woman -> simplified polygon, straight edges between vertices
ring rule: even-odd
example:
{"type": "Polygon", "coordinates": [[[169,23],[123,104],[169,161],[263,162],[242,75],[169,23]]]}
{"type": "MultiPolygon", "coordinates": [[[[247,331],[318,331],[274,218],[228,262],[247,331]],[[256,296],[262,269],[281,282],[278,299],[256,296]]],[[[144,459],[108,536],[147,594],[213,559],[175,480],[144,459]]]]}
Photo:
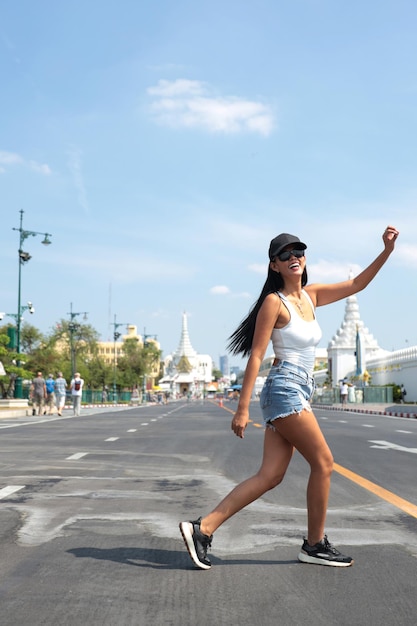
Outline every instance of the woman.
{"type": "Polygon", "coordinates": [[[370,265],[355,278],[336,284],[314,284],[307,286],[305,250],[307,246],[295,236],[284,233],[274,238],[270,243],[268,276],[260,297],[248,316],[231,336],[229,346],[233,353],[249,356],[237,410],[232,420],[231,429],[242,439],[249,419],[249,408],[252,392],[268,343],[272,340],[275,358],[261,394],[260,401],[265,427],[263,458],[259,472],[233,489],[210,514],[195,521],[181,522],[179,526],[188,551],[195,565],[203,570],[212,567],[207,555],[214,531],[230,517],[280,483],[283,479],[295,449],[301,453],[311,467],[307,491],[308,533],[297,558],[302,562],[341,567],[353,565],[353,558],[343,555],[330,544],[324,531],[333,462],[333,457],[309,404],[314,389],[313,374],[315,348],[321,337],[321,332],[315,317],[315,308],[346,298],[364,289],[377,274],[393,250],[399,231],[390,225],[383,233],[384,250],[370,265]]]}

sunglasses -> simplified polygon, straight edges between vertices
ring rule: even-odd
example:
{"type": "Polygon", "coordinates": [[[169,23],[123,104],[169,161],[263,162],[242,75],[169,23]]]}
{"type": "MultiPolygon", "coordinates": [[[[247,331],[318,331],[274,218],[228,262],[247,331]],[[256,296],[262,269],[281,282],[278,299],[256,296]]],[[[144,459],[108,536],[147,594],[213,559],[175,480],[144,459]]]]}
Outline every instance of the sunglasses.
{"type": "Polygon", "coordinates": [[[305,250],[303,249],[294,249],[290,250],[286,250],[279,254],[277,256],[279,260],[284,262],[289,260],[291,256],[293,256],[297,258],[302,258],[305,254],[305,250]]]}

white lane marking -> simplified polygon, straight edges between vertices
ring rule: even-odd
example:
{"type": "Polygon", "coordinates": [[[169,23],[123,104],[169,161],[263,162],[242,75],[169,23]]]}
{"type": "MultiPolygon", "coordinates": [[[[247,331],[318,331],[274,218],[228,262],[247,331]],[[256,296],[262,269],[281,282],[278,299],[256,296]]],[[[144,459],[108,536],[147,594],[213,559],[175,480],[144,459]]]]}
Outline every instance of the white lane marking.
{"type": "Polygon", "coordinates": [[[40,424],[63,420],[67,419],[71,419],[76,416],[63,416],[50,419],[47,419],[35,420],[31,422],[23,422],[4,425],[0,425],[0,429],[10,428],[13,428],[22,426],[40,424]]]}
{"type": "Polygon", "coordinates": [[[369,447],[373,448],[387,450],[391,449],[394,450],[407,452],[417,454],[417,448],[410,448],[389,442],[385,441],[369,441],[369,443],[376,444],[369,447]]]}
{"type": "Polygon", "coordinates": [[[373,428],[376,426],[367,424],[362,424],[363,427],[368,428],[373,428]]]}
{"type": "Polygon", "coordinates": [[[137,432],[137,429],[130,429],[126,432],[133,432],[131,433],[136,432],[137,432]]]}
{"type": "Polygon", "coordinates": [[[150,420],[153,422],[156,422],[157,420],[158,419],[154,418],[150,420]]]}
{"type": "Polygon", "coordinates": [[[141,426],[146,426],[150,424],[147,423],[142,423],[141,426]]]}
{"type": "Polygon", "coordinates": [[[24,488],[26,486],[22,485],[11,485],[1,489],[0,490],[0,499],[2,499],[24,488]]]}
{"type": "Polygon", "coordinates": [[[344,424],[347,423],[347,420],[339,420],[339,424],[340,423],[344,424]]]}
{"type": "Polygon", "coordinates": [[[108,438],[104,441],[107,442],[113,442],[118,440],[120,438],[118,437],[112,437],[108,438]]]}
{"type": "Polygon", "coordinates": [[[412,431],[402,430],[396,430],[395,432],[407,434],[412,434],[412,431]]]}
{"type": "Polygon", "coordinates": [[[78,452],[80,453],[76,453],[66,458],[68,459],[65,460],[78,460],[87,455],[89,453],[83,452],[78,452]]]}

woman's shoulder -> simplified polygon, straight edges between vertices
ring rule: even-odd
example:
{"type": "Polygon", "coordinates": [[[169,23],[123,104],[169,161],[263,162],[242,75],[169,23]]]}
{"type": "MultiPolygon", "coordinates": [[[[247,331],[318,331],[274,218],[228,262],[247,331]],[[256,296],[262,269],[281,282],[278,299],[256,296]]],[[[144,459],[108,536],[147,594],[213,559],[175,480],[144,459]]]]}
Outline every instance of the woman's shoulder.
{"type": "Polygon", "coordinates": [[[270,292],[265,298],[262,304],[261,308],[264,313],[276,315],[281,310],[282,301],[278,292],[270,292]]]}
{"type": "Polygon", "coordinates": [[[273,303],[277,304],[281,303],[282,296],[283,297],[285,297],[281,294],[282,293],[278,291],[276,292],[272,292],[267,295],[265,299],[265,301],[269,300],[269,303],[273,303]]]}

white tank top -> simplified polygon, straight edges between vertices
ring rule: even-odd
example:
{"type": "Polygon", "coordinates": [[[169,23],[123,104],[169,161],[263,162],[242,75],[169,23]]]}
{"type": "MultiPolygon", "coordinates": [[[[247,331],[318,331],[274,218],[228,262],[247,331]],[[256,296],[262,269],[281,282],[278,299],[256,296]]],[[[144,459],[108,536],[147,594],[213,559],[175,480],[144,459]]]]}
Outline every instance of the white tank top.
{"type": "MultiPolygon", "coordinates": [[[[274,328],[271,336],[275,357],[280,360],[287,361],[304,368],[311,373],[313,372],[315,359],[315,349],[322,336],[322,332],[314,314],[314,318],[312,321],[306,321],[302,319],[288,299],[282,293],[277,292],[279,296],[284,303],[288,310],[290,315],[290,320],[285,327],[278,329],[274,328]]],[[[303,290],[304,295],[310,304],[314,313],[314,306],[307,292],[303,290]]]]}

